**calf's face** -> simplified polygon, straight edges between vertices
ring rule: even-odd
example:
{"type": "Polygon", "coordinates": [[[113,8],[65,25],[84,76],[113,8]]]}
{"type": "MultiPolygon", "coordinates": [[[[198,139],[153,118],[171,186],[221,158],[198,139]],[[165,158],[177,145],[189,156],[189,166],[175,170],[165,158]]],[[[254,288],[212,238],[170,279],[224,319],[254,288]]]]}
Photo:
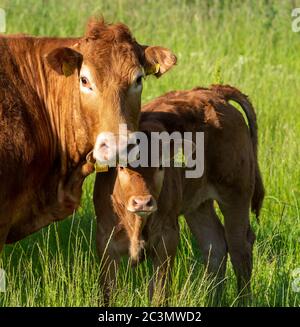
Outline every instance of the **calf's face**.
{"type": "Polygon", "coordinates": [[[124,150],[127,144],[119,140],[129,133],[137,130],[138,123],[141,106],[141,98],[143,79],[147,74],[154,74],[157,78],[170,69],[176,62],[176,58],[170,50],[155,46],[143,46],[137,43],[126,26],[122,24],[112,25],[106,24],[102,21],[96,21],[89,23],[85,37],[72,47],[68,48],[59,48],[52,51],[47,57],[49,63],[58,73],[66,76],[77,75],[76,81],[80,94],[81,110],[86,114],[88,125],[88,131],[93,149],[93,155],[96,160],[104,163],[112,161],[116,158],[118,152],[124,150]],[[126,124],[126,131],[120,132],[120,124],[126,124]]]}
{"type": "Polygon", "coordinates": [[[149,167],[145,168],[141,167],[136,168],[124,167],[118,166],[117,179],[118,194],[127,211],[136,215],[142,218],[147,218],[151,214],[157,210],[157,205],[164,179],[165,172],[163,167],[149,167]]]}
{"type": "Polygon", "coordinates": [[[124,225],[129,238],[129,252],[132,264],[135,265],[142,259],[143,250],[145,246],[145,242],[142,235],[142,231],[147,221],[147,217],[158,210],[157,205],[163,183],[164,175],[164,170],[159,168],[131,168],[118,166],[117,171],[117,178],[114,191],[117,195],[119,202],[125,207],[125,211],[120,218],[126,220],[124,225]]]}

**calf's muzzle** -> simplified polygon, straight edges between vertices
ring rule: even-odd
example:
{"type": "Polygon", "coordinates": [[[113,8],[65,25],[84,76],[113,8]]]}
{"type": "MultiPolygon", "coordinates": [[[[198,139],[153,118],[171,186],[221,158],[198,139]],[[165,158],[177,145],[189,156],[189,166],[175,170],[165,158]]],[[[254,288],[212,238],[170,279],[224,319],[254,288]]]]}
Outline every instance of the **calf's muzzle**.
{"type": "Polygon", "coordinates": [[[143,217],[149,215],[157,210],[157,205],[156,201],[152,195],[145,195],[143,196],[131,196],[128,202],[127,209],[129,211],[143,217]]]}

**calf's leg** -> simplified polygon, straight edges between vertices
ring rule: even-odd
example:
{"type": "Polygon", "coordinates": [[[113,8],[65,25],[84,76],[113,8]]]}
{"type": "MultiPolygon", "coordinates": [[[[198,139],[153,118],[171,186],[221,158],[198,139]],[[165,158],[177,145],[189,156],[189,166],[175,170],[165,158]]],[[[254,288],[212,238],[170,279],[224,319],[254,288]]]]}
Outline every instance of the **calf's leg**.
{"type": "Polygon", "coordinates": [[[229,251],[235,274],[237,278],[238,290],[241,296],[247,301],[251,293],[251,289],[250,285],[252,269],[252,254],[253,244],[255,240],[255,235],[250,226],[249,216],[250,202],[237,196],[236,196],[233,202],[226,202],[226,204],[219,204],[224,217],[225,223],[225,233],[229,251]]]}
{"type": "Polygon", "coordinates": [[[171,270],[173,265],[176,253],[177,246],[179,241],[179,228],[176,216],[176,226],[173,228],[168,228],[164,230],[158,243],[153,249],[152,254],[152,258],[154,269],[154,274],[151,280],[149,290],[149,295],[150,299],[154,305],[158,306],[162,305],[167,306],[168,304],[169,289],[170,277],[171,270]]]}
{"type": "Polygon", "coordinates": [[[185,214],[185,219],[192,233],[196,240],[204,259],[207,269],[207,271],[212,278],[214,283],[214,289],[211,294],[212,304],[217,305],[222,294],[223,284],[226,270],[227,256],[227,244],[226,244],[224,228],[217,215],[214,208],[213,200],[207,200],[198,207],[198,209],[191,213],[185,214]]]}

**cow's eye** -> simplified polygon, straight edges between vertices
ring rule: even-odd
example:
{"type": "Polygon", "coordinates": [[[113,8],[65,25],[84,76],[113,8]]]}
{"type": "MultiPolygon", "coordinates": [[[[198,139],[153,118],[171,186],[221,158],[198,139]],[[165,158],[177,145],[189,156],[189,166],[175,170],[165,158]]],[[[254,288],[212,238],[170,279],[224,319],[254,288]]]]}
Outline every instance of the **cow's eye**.
{"type": "Polygon", "coordinates": [[[88,88],[92,89],[89,81],[87,77],[83,76],[80,78],[80,80],[83,86],[88,88]]]}

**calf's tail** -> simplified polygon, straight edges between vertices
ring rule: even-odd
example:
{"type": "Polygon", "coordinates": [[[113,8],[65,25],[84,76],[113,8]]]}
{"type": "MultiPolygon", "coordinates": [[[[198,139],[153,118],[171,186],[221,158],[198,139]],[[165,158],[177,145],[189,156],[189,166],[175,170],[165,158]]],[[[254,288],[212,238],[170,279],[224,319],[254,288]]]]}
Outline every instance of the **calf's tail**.
{"type": "Polygon", "coordinates": [[[258,141],[256,113],[250,101],[247,96],[238,90],[238,89],[228,85],[212,85],[211,89],[223,97],[227,101],[234,101],[239,104],[247,117],[253,149],[254,154],[255,158],[255,184],[254,191],[251,204],[251,208],[254,213],[258,219],[262,205],[265,193],[264,187],[261,175],[257,158],[257,147],[258,141]]]}

